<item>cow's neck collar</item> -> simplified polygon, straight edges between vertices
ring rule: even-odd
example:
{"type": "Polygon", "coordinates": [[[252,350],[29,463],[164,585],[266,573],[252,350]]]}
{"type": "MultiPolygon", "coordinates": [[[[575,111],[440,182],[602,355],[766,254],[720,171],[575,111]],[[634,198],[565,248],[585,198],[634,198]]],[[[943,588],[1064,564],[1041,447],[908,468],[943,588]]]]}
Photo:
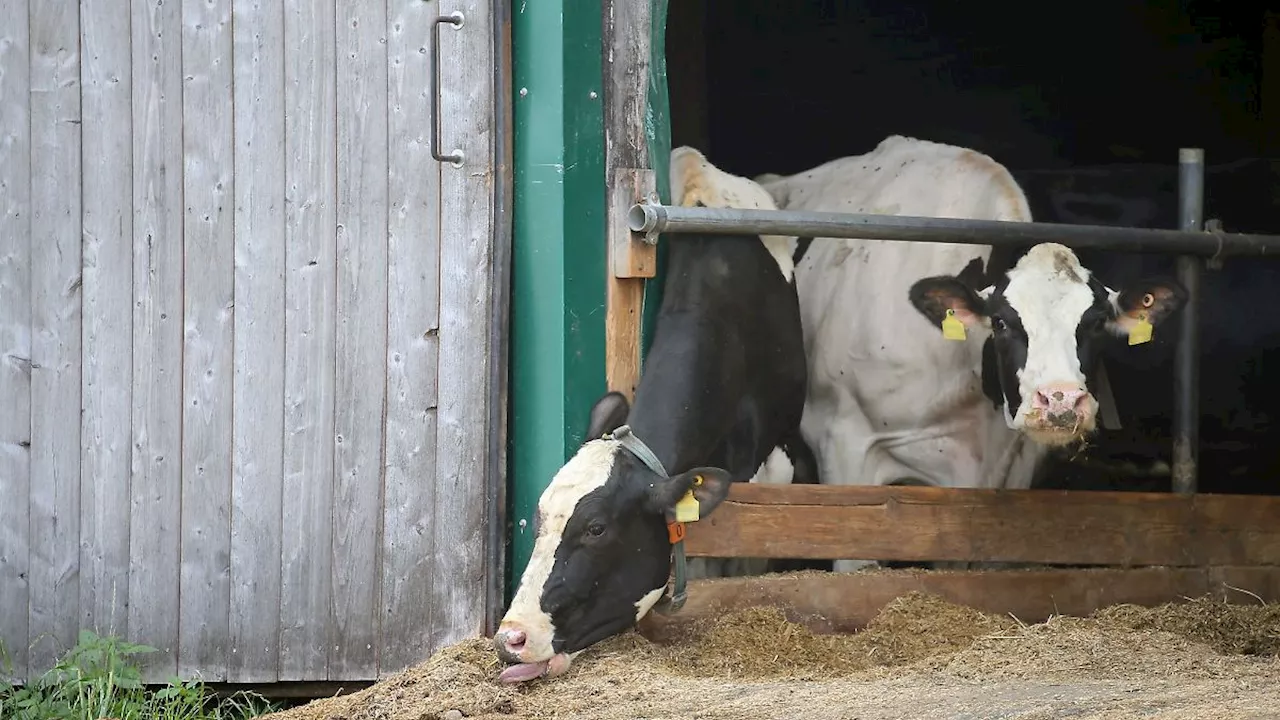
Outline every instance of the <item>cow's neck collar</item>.
{"type": "MultiPolygon", "coordinates": [[[[660,599],[653,609],[663,614],[674,613],[681,609],[687,597],[686,557],[683,542],[685,531],[684,524],[668,518],[667,524],[669,541],[672,547],[671,557],[674,568],[674,584],[669,594],[660,599]]],[[[653,472],[664,479],[669,479],[668,472],[656,455],[642,440],[633,433],[629,425],[622,425],[611,433],[610,437],[618,442],[653,472]]]]}

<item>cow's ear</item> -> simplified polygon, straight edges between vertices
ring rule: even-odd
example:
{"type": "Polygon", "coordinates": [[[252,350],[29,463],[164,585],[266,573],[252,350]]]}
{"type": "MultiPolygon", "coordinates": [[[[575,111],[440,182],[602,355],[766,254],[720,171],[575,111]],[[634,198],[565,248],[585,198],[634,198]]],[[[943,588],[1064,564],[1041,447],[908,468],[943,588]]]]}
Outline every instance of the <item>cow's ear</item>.
{"type": "Polygon", "coordinates": [[[917,310],[935,326],[940,326],[947,315],[948,310],[954,311],[954,317],[969,328],[987,324],[985,295],[989,295],[989,290],[978,293],[956,276],[936,276],[919,280],[911,286],[909,293],[910,301],[917,310]]]}
{"type": "Polygon", "coordinates": [[[655,481],[648,491],[646,498],[647,509],[651,512],[662,514],[674,513],[677,505],[690,490],[697,501],[699,518],[703,518],[710,514],[727,496],[732,480],[728,472],[722,469],[711,467],[698,467],[668,479],[655,481]]]}
{"type": "Polygon", "coordinates": [[[1119,291],[1109,289],[1108,293],[1112,307],[1112,318],[1107,325],[1110,330],[1119,335],[1127,335],[1144,317],[1153,326],[1157,326],[1183,306],[1187,296],[1185,288],[1175,280],[1164,278],[1153,278],[1141,281],[1119,291]]]}
{"type": "Polygon", "coordinates": [[[629,410],[629,403],[625,396],[618,392],[612,391],[601,397],[592,407],[587,434],[585,440],[589,441],[601,438],[607,433],[611,433],[625,423],[629,410]]]}

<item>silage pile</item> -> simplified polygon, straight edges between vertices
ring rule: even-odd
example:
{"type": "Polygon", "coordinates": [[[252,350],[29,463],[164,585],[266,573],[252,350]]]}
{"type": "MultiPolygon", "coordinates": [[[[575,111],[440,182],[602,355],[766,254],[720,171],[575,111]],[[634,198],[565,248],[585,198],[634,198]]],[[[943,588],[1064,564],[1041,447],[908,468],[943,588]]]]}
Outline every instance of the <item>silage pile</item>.
{"type": "Polygon", "coordinates": [[[602,643],[579,656],[566,676],[508,687],[494,682],[501,668],[487,640],[475,639],[447,648],[428,661],[358,693],[317,702],[269,717],[275,720],[429,720],[465,717],[508,718],[594,717],[599,718],[692,717],[687,708],[716,706],[724,714],[699,713],[697,717],[774,716],[756,708],[790,702],[803,707],[814,698],[835,698],[855,685],[882,684],[879,692],[911,696],[903,678],[928,677],[931,684],[1015,679],[1051,682],[1082,680],[1155,682],[1172,677],[1183,683],[1216,678],[1280,685],[1280,606],[1233,606],[1205,598],[1151,609],[1116,605],[1087,618],[1055,617],[1044,623],[1025,626],[1014,618],[988,615],[915,592],[888,604],[864,630],[853,635],[819,636],[790,621],[774,608],[750,608],[713,620],[678,642],[658,646],[633,632],[602,643]]]}

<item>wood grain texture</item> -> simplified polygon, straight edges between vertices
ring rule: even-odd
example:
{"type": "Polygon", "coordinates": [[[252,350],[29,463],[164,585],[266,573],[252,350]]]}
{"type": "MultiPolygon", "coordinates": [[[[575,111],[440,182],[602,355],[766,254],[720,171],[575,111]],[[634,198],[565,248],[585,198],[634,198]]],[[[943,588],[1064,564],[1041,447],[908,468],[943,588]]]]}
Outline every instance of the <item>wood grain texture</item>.
{"type": "Polygon", "coordinates": [[[0,665],[0,678],[26,679],[29,637],[29,540],[31,425],[31,197],[30,58],[28,0],[0,0],[0,99],[0,184],[0,406],[6,410],[0,413],[0,491],[6,500],[0,503],[0,608],[9,609],[0,613],[0,641],[12,666],[0,665]]]}
{"type": "Polygon", "coordinates": [[[285,208],[284,9],[270,0],[236,0],[234,6],[234,157],[235,313],[234,330],[229,642],[229,682],[274,682],[278,677],[280,624],[285,344],[285,208]]]}
{"type": "Polygon", "coordinates": [[[644,198],[656,195],[655,175],[652,170],[639,170],[628,167],[615,167],[611,173],[609,223],[609,261],[612,271],[606,286],[606,383],[609,390],[621,392],[631,401],[641,374],[640,336],[644,293],[644,278],[654,276],[656,271],[656,246],[636,239],[626,225],[627,212],[632,205],[644,198]]]}
{"type": "Polygon", "coordinates": [[[638,3],[625,0],[605,0],[603,42],[608,49],[604,54],[603,74],[607,79],[604,89],[606,165],[610,171],[616,168],[652,169],[651,161],[660,159],[648,158],[646,118],[650,62],[650,3],[638,3]]]}
{"type": "Polygon", "coordinates": [[[335,6],[331,0],[288,6],[285,17],[286,278],[285,321],[284,470],[280,652],[280,680],[327,679],[332,619],[331,598],[332,578],[335,369],[336,197],[335,6]]]}
{"type": "Polygon", "coordinates": [[[489,636],[496,632],[506,608],[507,556],[510,528],[507,517],[508,501],[510,368],[514,222],[514,67],[512,43],[513,8],[510,3],[493,2],[492,7],[495,42],[494,71],[495,96],[492,109],[494,148],[492,285],[494,290],[490,332],[495,345],[489,349],[492,355],[488,439],[491,463],[487,485],[485,514],[488,522],[487,532],[485,612],[484,635],[489,636]]]}
{"type": "Polygon", "coordinates": [[[42,672],[52,666],[58,656],[76,643],[79,620],[80,423],[81,375],[81,138],[79,9],[76,0],[50,0],[30,5],[31,75],[31,328],[30,605],[31,671],[42,672]]]}
{"type": "Polygon", "coordinates": [[[183,113],[184,139],[183,177],[185,262],[182,433],[181,568],[178,672],[183,677],[199,675],[210,681],[224,681],[227,677],[230,600],[230,517],[232,458],[234,187],[232,105],[232,45],[231,0],[184,0],[182,14],[183,113]]]}
{"type": "Polygon", "coordinates": [[[128,625],[132,641],[151,645],[160,651],[145,657],[146,678],[162,682],[175,674],[178,636],[180,521],[181,517],[183,244],[182,171],[182,40],[181,3],[152,0],[132,0],[133,201],[134,211],[133,244],[132,462],[130,532],[130,572],[128,625]]]}
{"type": "Polygon", "coordinates": [[[690,556],[804,558],[858,557],[881,560],[924,561],[944,560],[1099,565],[1280,565],[1280,498],[1215,495],[1180,496],[1158,493],[952,489],[917,487],[822,486],[775,486],[738,484],[713,514],[689,526],[686,543],[690,556]]]}
{"type": "Polygon", "coordinates": [[[621,392],[632,401],[641,375],[640,330],[644,288],[643,280],[610,278],[607,284],[605,330],[606,354],[606,382],[608,390],[621,392]]]}
{"type": "Polygon", "coordinates": [[[418,5],[395,5],[388,24],[389,224],[388,315],[386,453],[383,518],[379,676],[385,676],[425,659],[432,649],[429,636],[421,631],[432,623],[431,593],[435,575],[434,521],[436,461],[436,432],[440,234],[440,165],[431,158],[429,133],[433,125],[428,94],[433,86],[431,54],[423,51],[434,15],[418,5]]]}
{"type": "Polygon", "coordinates": [[[380,583],[381,523],[387,342],[387,269],[388,178],[386,5],[355,0],[337,0],[337,296],[335,448],[333,530],[333,620],[329,667],[330,679],[367,679],[376,677],[380,583]]]}
{"type": "Polygon", "coordinates": [[[1223,568],[1205,569],[1175,568],[1036,570],[965,572],[939,572],[899,570],[846,573],[804,573],[690,581],[687,603],[678,614],[667,616],[651,613],[640,624],[641,634],[658,641],[681,636],[698,624],[735,610],[759,606],[780,608],[789,619],[820,633],[850,633],[865,627],[886,604],[909,592],[924,592],[992,614],[1010,614],[1025,623],[1042,622],[1053,615],[1086,616],[1100,608],[1125,602],[1149,607],[1209,595],[1231,602],[1256,605],[1260,596],[1265,603],[1280,600],[1280,568],[1223,568]]]}
{"type": "Polygon", "coordinates": [[[607,232],[609,274],[606,292],[606,382],[609,390],[619,391],[631,399],[641,374],[640,335],[645,279],[656,274],[656,246],[636,239],[627,226],[626,216],[630,206],[656,191],[652,160],[648,155],[646,117],[649,71],[650,3],[605,0],[602,43],[607,47],[603,60],[604,87],[605,163],[609,202],[607,232]]]}
{"type": "Polygon", "coordinates": [[[615,167],[610,174],[612,181],[609,189],[610,205],[609,225],[608,229],[610,262],[612,273],[611,280],[652,278],[656,276],[657,246],[644,241],[643,236],[632,232],[627,223],[628,212],[633,205],[644,200],[657,198],[655,171],[648,169],[638,169],[627,167],[615,167]]]}
{"type": "Polygon", "coordinates": [[[486,547],[485,478],[490,471],[488,453],[491,354],[489,325],[492,321],[493,154],[493,30],[488,4],[480,0],[456,0],[441,3],[440,14],[461,10],[467,19],[462,30],[446,25],[441,30],[440,57],[453,59],[439,68],[443,146],[464,149],[464,167],[444,166],[441,171],[441,215],[439,393],[434,509],[435,576],[444,581],[433,584],[430,638],[433,649],[478,634],[483,628],[486,547]]]}
{"type": "Polygon", "coordinates": [[[83,116],[92,120],[83,135],[82,199],[83,237],[83,387],[80,543],[80,605],[83,626],[101,634],[128,637],[129,491],[131,461],[130,392],[132,373],[132,295],[133,255],[131,57],[129,0],[105,0],[81,5],[82,91],[83,116]]]}

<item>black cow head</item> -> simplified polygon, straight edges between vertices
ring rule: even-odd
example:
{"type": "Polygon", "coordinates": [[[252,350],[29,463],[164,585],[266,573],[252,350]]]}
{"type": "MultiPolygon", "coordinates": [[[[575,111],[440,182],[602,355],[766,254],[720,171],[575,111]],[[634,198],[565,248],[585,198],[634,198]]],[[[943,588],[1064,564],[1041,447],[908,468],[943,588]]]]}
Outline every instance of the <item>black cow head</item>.
{"type": "Polygon", "coordinates": [[[661,478],[615,439],[601,437],[623,425],[630,406],[621,394],[608,393],[592,409],[588,439],[555,476],[538,501],[535,546],[511,606],[493,639],[502,660],[518,664],[504,671],[502,679],[514,682],[565,672],[576,653],[635,624],[654,606],[665,590],[670,569],[670,545],[667,524],[676,503],[691,489],[703,518],[713,511],[726,496],[731,481],[727,472],[714,468],[695,468],[669,478],[661,478]]]}

